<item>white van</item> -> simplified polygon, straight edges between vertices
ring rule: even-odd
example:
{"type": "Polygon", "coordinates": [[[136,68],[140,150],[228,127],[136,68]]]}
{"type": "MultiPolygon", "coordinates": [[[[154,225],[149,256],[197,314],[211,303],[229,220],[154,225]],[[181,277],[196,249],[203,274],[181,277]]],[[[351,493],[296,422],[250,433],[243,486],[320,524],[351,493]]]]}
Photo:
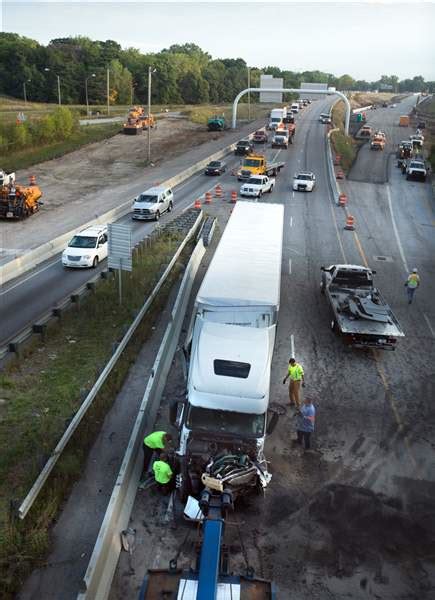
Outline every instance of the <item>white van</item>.
{"type": "Polygon", "coordinates": [[[299,103],[296,102],[291,105],[291,112],[295,114],[299,112],[299,103]]]}
{"type": "Polygon", "coordinates": [[[161,215],[166,211],[171,212],[173,207],[173,202],[174,198],[172,190],[170,188],[154,187],[145,191],[135,198],[134,201],[132,217],[134,219],[147,220],[153,220],[158,221],[161,215]]]}
{"type": "Polygon", "coordinates": [[[108,252],[108,238],[107,225],[102,226],[96,226],[87,228],[74,236],[62,254],[62,263],[64,267],[87,268],[91,267],[95,268],[103,259],[107,258],[108,252]]]}

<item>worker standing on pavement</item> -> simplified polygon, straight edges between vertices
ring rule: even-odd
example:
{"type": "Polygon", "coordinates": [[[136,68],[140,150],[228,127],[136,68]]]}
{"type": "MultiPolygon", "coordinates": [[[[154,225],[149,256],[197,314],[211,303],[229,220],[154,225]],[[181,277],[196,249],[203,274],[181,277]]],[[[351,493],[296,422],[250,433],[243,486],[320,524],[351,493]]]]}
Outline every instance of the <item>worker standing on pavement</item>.
{"type": "Polygon", "coordinates": [[[288,378],[290,379],[289,384],[289,397],[290,405],[296,405],[297,409],[301,407],[301,403],[299,394],[301,385],[301,383],[303,388],[305,386],[304,371],[303,367],[298,363],[296,361],[292,356],[289,360],[288,372],[283,380],[283,384],[285,384],[288,378]]]}
{"type": "Polygon", "coordinates": [[[166,447],[166,445],[172,441],[172,436],[164,431],[155,431],[144,438],[143,442],[144,460],[144,469],[147,469],[153,453],[154,452],[159,456],[166,447]]]}
{"type": "Polygon", "coordinates": [[[315,417],[316,411],[311,399],[306,397],[303,405],[298,413],[296,426],[297,432],[297,438],[296,443],[301,445],[304,443],[305,450],[309,450],[311,446],[310,441],[311,433],[314,433],[315,417]]]}
{"type": "Polygon", "coordinates": [[[407,289],[408,303],[411,304],[413,299],[414,294],[416,290],[420,284],[420,278],[418,274],[418,271],[415,267],[409,275],[405,284],[407,289]]]}
{"type": "Polygon", "coordinates": [[[171,467],[168,461],[168,457],[166,453],[162,452],[158,460],[154,461],[153,465],[153,469],[155,480],[157,483],[160,491],[165,495],[169,493],[172,488],[172,484],[173,472],[171,467]]]}

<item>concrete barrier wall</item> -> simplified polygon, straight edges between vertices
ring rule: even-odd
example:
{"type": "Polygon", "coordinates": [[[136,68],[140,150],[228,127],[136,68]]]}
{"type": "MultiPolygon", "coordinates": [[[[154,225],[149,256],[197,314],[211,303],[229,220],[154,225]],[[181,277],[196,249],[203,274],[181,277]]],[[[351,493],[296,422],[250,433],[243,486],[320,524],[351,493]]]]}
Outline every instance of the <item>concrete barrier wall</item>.
{"type": "MultiPolygon", "coordinates": [[[[99,224],[112,222],[126,215],[131,211],[133,198],[97,218],[90,221],[28,252],[21,256],[10,261],[0,268],[0,286],[32,269],[43,262],[52,258],[58,254],[63,250],[70,239],[78,232],[88,227],[99,224]]],[[[183,182],[204,168],[211,160],[219,160],[235,149],[236,144],[234,143],[196,163],[191,167],[167,180],[162,182],[161,185],[167,187],[174,187],[183,182]]],[[[252,137],[251,133],[248,137],[252,137]]]]}
{"type": "Polygon", "coordinates": [[[168,325],[154,364],[132,432],[124,458],[106,512],[83,582],[83,587],[76,600],[104,600],[108,598],[113,578],[121,549],[121,533],[128,525],[143,467],[142,442],[146,429],[153,426],[167,378],[177,346],[193,283],[205,250],[201,239],[195,248],[186,269],[180,289],[171,314],[171,320],[168,325]]]}

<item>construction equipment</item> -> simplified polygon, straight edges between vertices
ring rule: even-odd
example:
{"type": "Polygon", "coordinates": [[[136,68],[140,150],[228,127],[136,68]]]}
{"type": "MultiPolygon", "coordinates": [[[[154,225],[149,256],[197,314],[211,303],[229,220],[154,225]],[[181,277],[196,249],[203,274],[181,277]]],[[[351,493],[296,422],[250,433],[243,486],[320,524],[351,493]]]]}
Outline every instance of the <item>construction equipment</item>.
{"type": "Polygon", "coordinates": [[[40,189],[34,182],[34,177],[32,176],[30,185],[26,186],[15,184],[15,176],[8,184],[0,186],[0,217],[10,219],[22,219],[38,211],[40,207],[43,203],[40,200],[42,193],[40,189]]]}
{"type": "Polygon", "coordinates": [[[123,124],[123,130],[124,134],[131,135],[136,135],[141,132],[143,128],[142,124],[139,119],[130,116],[127,118],[127,122],[123,124]]]}
{"type": "Polygon", "coordinates": [[[156,122],[154,116],[146,114],[144,108],[139,106],[135,106],[130,109],[126,122],[123,126],[123,133],[130,135],[136,135],[142,131],[148,129],[149,127],[153,128],[156,127],[156,122]]]}
{"type": "Polygon", "coordinates": [[[410,120],[409,115],[403,115],[399,117],[399,126],[404,127],[408,127],[410,123],[410,120]]]}
{"type": "Polygon", "coordinates": [[[1,169],[0,170],[0,188],[4,186],[8,185],[14,182],[15,182],[15,173],[7,173],[1,169]]]}
{"type": "Polygon", "coordinates": [[[177,567],[177,559],[171,560],[168,570],[150,569],[143,583],[140,593],[139,600],[160,600],[164,597],[169,598],[188,600],[217,600],[227,598],[242,600],[276,600],[276,589],[274,584],[269,581],[255,578],[253,569],[247,565],[247,575],[234,575],[229,568],[229,547],[223,544],[224,537],[225,521],[228,511],[233,509],[233,500],[231,492],[226,490],[217,493],[211,488],[205,488],[197,505],[198,509],[195,518],[202,521],[202,539],[199,545],[195,569],[187,570],[182,570],[177,567]]]}
{"type": "Polygon", "coordinates": [[[208,119],[207,125],[208,131],[223,131],[225,128],[225,119],[224,115],[220,116],[216,115],[215,116],[208,119]]]}

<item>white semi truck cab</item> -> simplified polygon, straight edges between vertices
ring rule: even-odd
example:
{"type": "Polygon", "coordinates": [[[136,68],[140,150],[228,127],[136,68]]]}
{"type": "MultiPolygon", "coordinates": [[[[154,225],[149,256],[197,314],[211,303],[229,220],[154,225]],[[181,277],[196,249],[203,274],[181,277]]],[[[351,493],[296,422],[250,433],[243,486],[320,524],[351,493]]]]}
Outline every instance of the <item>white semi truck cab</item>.
{"type": "Polygon", "coordinates": [[[270,375],[279,306],[282,246],[283,205],[263,204],[239,201],[235,207],[196,298],[194,313],[186,348],[189,363],[186,400],[173,406],[172,415],[179,429],[177,488],[183,501],[190,495],[199,495],[205,482],[216,489],[230,489],[235,498],[251,491],[264,489],[271,479],[264,454],[265,436],[277,420],[269,411],[270,375]]]}

